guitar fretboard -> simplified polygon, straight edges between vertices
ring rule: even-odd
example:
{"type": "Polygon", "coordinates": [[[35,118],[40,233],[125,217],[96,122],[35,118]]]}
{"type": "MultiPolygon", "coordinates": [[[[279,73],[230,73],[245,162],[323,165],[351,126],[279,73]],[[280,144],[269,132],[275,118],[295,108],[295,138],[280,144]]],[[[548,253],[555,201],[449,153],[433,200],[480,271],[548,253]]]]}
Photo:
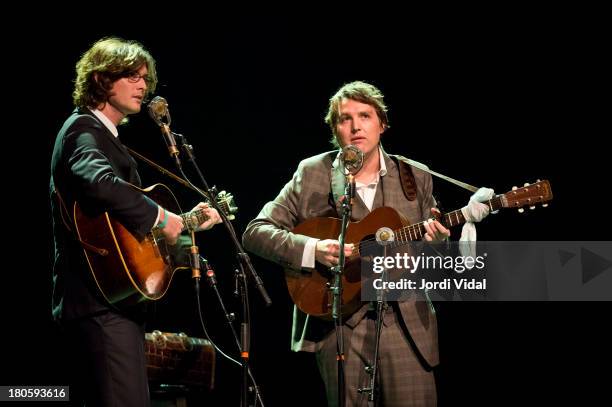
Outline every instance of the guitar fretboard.
{"type": "MultiPolygon", "coordinates": [[[[393,231],[394,235],[394,240],[391,245],[396,247],[407,242],[421,240],[427,233],[424,225],[426,221],[410,225],[409,225],[393,231]]],[[[443,214],[439,220],[444,226],[448,228],[464,224],[466,220],[460,208],[454,211],[443,214]]],[[[489,208],[491,212],[495,211],[503,207],[503,201],[504,195],[499,195],[489,200],[484,202],[489,208]]],[[[358,244],[355,255],[361,255],[361,249],[358,244]]]]}
{"type": "MultiPolygon", "coordinates": [[[[402,242],[420,240],[426,235],[425,222],[422,222],[410,225],[394,231],[397,241],[402,242]]],[[[440,221],[447,228],[463,224],[466,220],[460,208],[454,211],[443,214],[440,221]]],[[[482,203],[487,205],[492,213],[502,207],[502,196],[498,196],[482,203]]]]}
{"type": "Polygon", "coordinates": [[[200,209],[179,215],[182,218],[184,226],[184,230],[195,230],[199,225],[208,220],[208,216],[205,213],[203,209],[200,209]]]}

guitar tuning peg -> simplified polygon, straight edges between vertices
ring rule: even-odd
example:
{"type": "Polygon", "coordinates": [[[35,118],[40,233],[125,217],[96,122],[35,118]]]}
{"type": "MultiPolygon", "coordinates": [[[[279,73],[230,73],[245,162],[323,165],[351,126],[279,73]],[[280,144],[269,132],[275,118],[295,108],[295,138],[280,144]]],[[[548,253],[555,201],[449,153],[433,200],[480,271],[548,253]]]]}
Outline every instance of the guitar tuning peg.
{"type": "Polygon", "coordinates": [[[519,189],[515,186],[513,186],[512,189],[513,191],[519,189]]]}
{"type": "Polygon", "coordinates": [[[530,184],[526,182],[527,183],[524,183],[525,188],[526,187],[530,185],[530,184]]]}
{"type": "Polygon", "coordinates": [[[523,213],[524,212],[524,208],[519,208],[518,211],[519,213],[523,213]]]}
{"type": "Polygon", "coordinates": [[[532,210],[533,210],[537,207],[535,206],[531,206],[529,207],[531,211],[532,210]]]}
{"type": "Polygon", "coordinates": [[[547,202],[546,204],[542,204],[543,209],[544,208],[548,207],[548,206],[547,202]]]}

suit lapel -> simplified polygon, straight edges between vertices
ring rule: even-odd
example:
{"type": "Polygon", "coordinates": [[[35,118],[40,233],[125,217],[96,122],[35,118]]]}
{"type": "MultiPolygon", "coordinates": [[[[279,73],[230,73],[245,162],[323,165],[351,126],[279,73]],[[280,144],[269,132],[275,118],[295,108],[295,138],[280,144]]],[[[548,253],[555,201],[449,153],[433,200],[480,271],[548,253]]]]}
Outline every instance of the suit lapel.
{"type": "Polygon", "coordinates": [[[88,108],[83,109],[83,113],[87,114],[94,118],[100,125],[103,130],[104,130],[104,134],[108,137],[112,144],[114,144],[116,148],[125,154],[129,159],[131,163],[135,166],[136,164],[135,160],[131,156],[124,145],[121,142],[118,137],[115,137],[114,135],[102,121],[88,108]]]}
{"type": "Polygon", "coordinates": [[[108,140],[115,146],[119,153],[127,159],[129,163],[129,173],[124,173],[118,167],[117,169],[123,179],[140,187],[141,181],[137,171],[137,164],[134,158],[129,153],[127,149],[121,142],[118,137],[115,137],[113,133],[108,128],[90,109],[82,108],[81,113],[89,115],[95,119],[99,124],[108,140]]]}
{"type": "MultiPolygon", "coordinates": [[[[397,167],[395,163],[384,150],[381,144],[381,148],[383,156],[387,171],[386,175],[383,177],[385,183],[390,187],[386,188],[383,188],[384,200],[385,205],[391,207],[395,207],[400,203],[396,201],[396,192],[393,187],[398,183],[399,177],[398,171],[397,167]]],[[[378,187],[380,188],[380,183],[378,187]]]]}
{"type": "Polygon", "coordinates": [[[333,197],[334,203],[339,217],[342,213],[342,208],[340,202],[339,203],[341,197],[344,193],[345,178],[342,166],[340,163],[340,153],[339,151],[336,157],[332,164],[331,177],[331,189],[333,197]]]}

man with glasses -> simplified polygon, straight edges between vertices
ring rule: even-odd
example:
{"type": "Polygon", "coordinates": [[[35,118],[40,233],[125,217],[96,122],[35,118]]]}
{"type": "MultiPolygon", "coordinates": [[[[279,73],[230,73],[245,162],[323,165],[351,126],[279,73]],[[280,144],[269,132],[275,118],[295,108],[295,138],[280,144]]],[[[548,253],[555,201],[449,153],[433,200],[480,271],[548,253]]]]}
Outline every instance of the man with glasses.
{"type": "MultiPolygon", "coordinates": [[[[57,136],[52,157],[50,188],[55,250],[53,277],[53,316],[61,325],[66,336],[72,364],[71,400],[83,398],[87,405],[114,406],[149,406],[149,398],[144,349],[143,306],[137,306],[117,310],[108,304],[97,289],[72,221],[72,209],[76,201],[84,213],[97,214],[107,212],[137,236],[143,236],[156,227],[171,245],[177,244],[183,225],[182,217],[163,208],[133,187],[141,185],[135,162],[119,139],[117,127],[128,115],[138,113],[145,98],[154,91],[157,81],[154,58],[139,43],[115,38],[106,38],[96,42],[77,62],[73,101],[76,108],[63,125],[57,136]]],[[[209,219],[198,227],[201,231],[221,222],[218,212],[201,202],[195,208],[203,208],[209,219]]]]}

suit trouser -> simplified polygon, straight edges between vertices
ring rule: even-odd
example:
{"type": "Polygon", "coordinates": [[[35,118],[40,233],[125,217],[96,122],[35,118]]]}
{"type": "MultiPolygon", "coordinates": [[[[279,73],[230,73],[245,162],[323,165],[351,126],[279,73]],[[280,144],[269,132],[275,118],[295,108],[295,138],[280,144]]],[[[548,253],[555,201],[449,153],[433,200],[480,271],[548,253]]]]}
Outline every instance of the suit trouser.
{"type": "Polygon", "coordinates": [[[92,316],[65,323],[64,330],[69,347],[68,351],[71,362],[71,401],[75,404],[80,404],[84,401],[87,406],[149,406],[150,402],[146,369],[146,359],[144,351],[144,326],[114,312],[107,312],[100,315],[92,316]]]}
{"type": "MultiPolygon", "coordinates": [[[[399,321],[397,313],[390,306],[385,314],[381,335],[379,351],[380,360],[378,378],[380,393],[379,406],[391,407],[408,406],[436,406],[436,390],[433,372],[429,369],[425,369],[415,353],[411,344],[407,337],[408,333],[403,321],[399,321]]],[[[350,407],[367,406],[368,393],[358,393],[357,389],[369,387],[370,375],[365,371],[365,366],[371,366],[374,353],[376,330],[376,312],[371,311],[352,329],[343,325],[345,349],[345,373],[346,405],[350,407]]],[[[330,407],[338,405],[337,386],[336,334],[333,330],[323,341],[323,346],[316,354],[318,367],[325,385],[328,403],[330,407]]]]}

